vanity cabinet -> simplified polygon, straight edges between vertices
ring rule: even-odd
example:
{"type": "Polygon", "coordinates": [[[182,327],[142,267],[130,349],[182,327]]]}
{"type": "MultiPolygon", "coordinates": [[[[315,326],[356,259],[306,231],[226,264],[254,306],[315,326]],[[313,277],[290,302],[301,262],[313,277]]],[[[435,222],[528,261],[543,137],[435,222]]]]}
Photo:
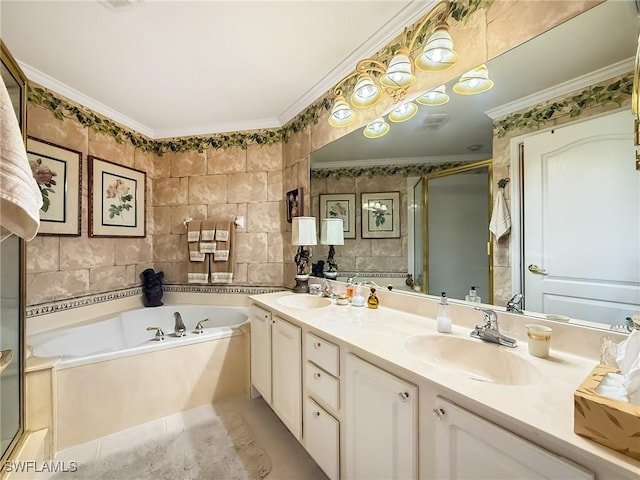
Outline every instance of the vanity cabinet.
{"type": "Polygon", "coordinates": [[[285,425],[297,439],[301,439],[302,427],[301,328],[286,321],[268,311],[254,305],[251,309],[251,383],[260,393],[285,425]]]}
{"type": "Polygon", "coordinates": [[[417,479],[418,413],[418,387],[352,354],[346,354],[346,414],[344,427],[346,431],[346,478],[355,479],[383,478],[388,479],[417,479]]]}
{"type": "Polygon", "coordinates": [[[435,459],[435,478],[477,480],[505,478],[559,478],[569,480],[585,480],[595,478],[593,473],[522,438],[441,398],[436,398],[434,412],[437,419],[435,423],[436,454],[435,459]]]}

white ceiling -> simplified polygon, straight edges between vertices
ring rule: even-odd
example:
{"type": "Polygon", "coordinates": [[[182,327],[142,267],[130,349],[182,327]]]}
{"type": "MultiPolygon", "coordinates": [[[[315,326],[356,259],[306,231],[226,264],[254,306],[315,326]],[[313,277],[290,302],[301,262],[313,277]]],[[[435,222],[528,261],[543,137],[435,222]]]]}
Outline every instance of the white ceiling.
{"type": "Polygon", "coordinates": [[[153,138],[201,134],[281,126],[322,95],[355,66],[356,61],[377,51],[432,6],[434,2],[364,0],[352,1],[185,1],[135,0],[132,6],[117,8],[95,0],[67,1],[1,0],[0,9],[2,38],[31,79],[153,138]]]}

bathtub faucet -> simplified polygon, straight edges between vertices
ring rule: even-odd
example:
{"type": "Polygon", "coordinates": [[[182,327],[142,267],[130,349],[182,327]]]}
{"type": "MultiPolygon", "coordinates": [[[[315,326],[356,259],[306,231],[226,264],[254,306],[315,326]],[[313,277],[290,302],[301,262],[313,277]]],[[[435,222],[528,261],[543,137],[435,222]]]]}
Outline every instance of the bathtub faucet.
{"type": "Polygon", "coordinates": [[[182,318],[179,312],[174,312],[175,322],[174,332],[177,337],[182,337],[186,335],[186,328],[182,320],[182,318]]]}

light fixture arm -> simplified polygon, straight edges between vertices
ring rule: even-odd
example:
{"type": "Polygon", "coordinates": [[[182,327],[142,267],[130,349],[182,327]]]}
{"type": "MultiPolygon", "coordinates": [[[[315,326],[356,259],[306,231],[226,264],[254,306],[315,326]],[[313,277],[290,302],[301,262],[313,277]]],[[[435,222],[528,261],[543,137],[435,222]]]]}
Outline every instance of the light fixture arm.
{"type": "MultiPolygon", "coordinates": [[[[412,52],[416,42],[421,32],[428,23],[438,15],[440,15],[439,23],[446,21],[448,15],[450,10],[450,2],[446,0],[436,5],[421,21],[414,31],[408,45],[404,42],[409,52],[412,52]]],[[[405,38],[407,31],[405,27],[405,38]]]]}

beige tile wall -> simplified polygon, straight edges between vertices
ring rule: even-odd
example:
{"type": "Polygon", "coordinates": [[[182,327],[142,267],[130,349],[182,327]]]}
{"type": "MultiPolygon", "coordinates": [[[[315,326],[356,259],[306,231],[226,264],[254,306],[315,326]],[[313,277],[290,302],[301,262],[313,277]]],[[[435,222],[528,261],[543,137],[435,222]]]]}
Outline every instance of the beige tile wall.
{"type": "MultiPolygon", "coordinates": [[[[294,250],[290,243],[290,226],[285,219],[283,193],[298,187],[304,188],[305,215],[310,204],[309,153],[362,126],[391,105],[389,100],[381,102],[372,112],[363,113],[355,124],[345,129],[334,129],[327,125],[328,112],[324,113],[318,122],[293,135],[286,144],[264,147],[252,146],[248,149],[212,150],[165,155],[161,157],[143,152],[126,143],[120,144],[110,137],[91,131],[72,120],[58,120],[43,107],[28,105],[28,134],[83,152],[82,219],[82,234],[79,238],[59,237],[38,237],[28,245],[27,303],[34,304],[140,284],[139,273],[150,265],[164,271],[169,282],[185,282],[186,274],[183,217],[190,216],[194,218],[247,216],[246,228],[238,233],[238,262],[235,279],[237,283],[293,286],[295,273],[294,250]],[[86,157],[89,153],[148,173],[147,238],[139,240],[88,238],[86,157]]],[[[450,28],[462,60],[453,69],[433,74],[418,72],[417,88],[427,89],[441,84],[501,53],[596,5],[601,1],[527,1],[497,0],[488,12],[480,10],[464,23],[456,23],[450,28]]]]}

